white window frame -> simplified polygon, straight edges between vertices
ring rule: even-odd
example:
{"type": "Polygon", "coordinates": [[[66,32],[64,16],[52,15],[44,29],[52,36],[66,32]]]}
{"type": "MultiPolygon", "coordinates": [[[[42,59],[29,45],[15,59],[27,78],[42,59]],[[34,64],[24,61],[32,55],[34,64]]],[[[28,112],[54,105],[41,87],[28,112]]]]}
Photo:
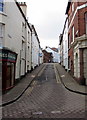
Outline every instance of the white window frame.
{"type": "Polygon", "coordinates": [[[74,41],[75,36],[74,33],[74,26],[72,26],[72,40],[71,45],[74,41]]]}
{"type": "Polygon", "coordinates": [[[74,10],[74,1],[72,4],[72,13],[74,10]]]}
{"type": "Polygon", "coordinates": [[[87,33],[87,11],[85,14],[85,25],[86,35],[87,33]]]}

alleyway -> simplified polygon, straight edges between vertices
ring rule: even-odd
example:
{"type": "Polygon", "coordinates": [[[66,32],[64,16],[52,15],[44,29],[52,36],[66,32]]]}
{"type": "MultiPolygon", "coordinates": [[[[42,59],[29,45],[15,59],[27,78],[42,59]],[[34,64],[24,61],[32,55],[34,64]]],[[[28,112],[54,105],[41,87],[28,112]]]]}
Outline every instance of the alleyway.
{"type": "Polygon", "coordinates": [[[19,100],[11,104],[4,107],[3,108],[2,110],[3,114],[3,118],[84,118],[85,116],[85,96],[83,95],[77,94],[69,91],[64,87],[59,79],[58,78],[57,80],[58,76],[56,73],[56,68],[54,64],[48,63],[50,64],[45,64],[45,65],[44,69],[41,70],[37,77],[36,77],[31,85],[19,100]]]}

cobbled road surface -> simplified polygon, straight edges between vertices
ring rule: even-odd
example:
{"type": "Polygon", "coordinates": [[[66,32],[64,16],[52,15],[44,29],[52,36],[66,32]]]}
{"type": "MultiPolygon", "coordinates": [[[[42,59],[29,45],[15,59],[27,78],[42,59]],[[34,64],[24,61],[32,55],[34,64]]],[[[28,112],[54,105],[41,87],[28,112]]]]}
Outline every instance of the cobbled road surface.
{"type": "Polygon", "coordinates": [[[33,83],[31,85],[23,95],[20,99],[13,103],[2,108],[3,118],[85,118],[85,105],[86,107],[85,99],[86,99],[84,95],[82,95],[71,92],[64,88],[64,87],[61,82],[56,80],[56,77],[54,64],[46,64],[44,70],[39,72],[41,73],[35,78],[33,83]]]}

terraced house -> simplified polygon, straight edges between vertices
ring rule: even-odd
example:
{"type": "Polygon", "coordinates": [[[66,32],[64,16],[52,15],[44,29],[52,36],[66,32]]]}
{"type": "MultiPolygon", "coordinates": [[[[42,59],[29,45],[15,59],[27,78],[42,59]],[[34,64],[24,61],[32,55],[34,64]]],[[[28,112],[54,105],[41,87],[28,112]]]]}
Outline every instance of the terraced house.
{"type": "Polygon", "coordinates": [[[87,84],[87,1],[83,2],[74,2],[71,0],[69,0],[66,11],[66,13],[68,17],[68,65],[70,70],[72,74],[80,84],[87,84]]]}
{"type": "Polygon", "coordinates": [[[27,6],[25,2],[18,3],[16,0],[10,0],[12,1],[6,0],[0,0],[0,66],[2,66],[2,89],[5,90],[6,90],[14,86],[16,82],[17,82],[23,77],[30,71],[31,71],[32,54],[32,47],[31,43],[32,37],[32,30],[30,24],[28,22],[26,12],[27,14],[27,6]]]}

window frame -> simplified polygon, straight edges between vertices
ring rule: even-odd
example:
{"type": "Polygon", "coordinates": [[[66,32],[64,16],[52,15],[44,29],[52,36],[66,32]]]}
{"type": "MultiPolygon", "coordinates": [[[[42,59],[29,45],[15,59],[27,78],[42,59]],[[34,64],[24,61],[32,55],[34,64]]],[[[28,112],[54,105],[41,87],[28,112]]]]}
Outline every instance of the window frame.
{"type": "Polygon", "coordinates": [[[85,32],[87,35],[87,13],[86,11],[84,15],[85,21],[85,32]]]}
{"type": "Polygon", "coordinates": [[[0,12],[3,12],[4,11],[4,7],[3,9],[4,5],[4,0],[0,0],[0,12]]]}

